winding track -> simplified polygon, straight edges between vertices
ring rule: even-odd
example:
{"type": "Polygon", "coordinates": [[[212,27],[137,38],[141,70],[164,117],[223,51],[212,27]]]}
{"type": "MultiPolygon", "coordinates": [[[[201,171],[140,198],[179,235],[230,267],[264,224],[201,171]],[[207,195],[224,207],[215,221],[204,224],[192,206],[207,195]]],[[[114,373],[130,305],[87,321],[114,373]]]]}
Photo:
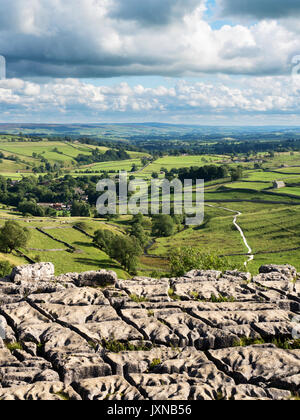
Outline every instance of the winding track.
{"type": "Polygon", "coordinates": [[[248,250],[248,253],[249,257],[247,261],[245,261],[244,266],[247,267],[248,263],[249,263],[254,260],[254,258],[253,251],[248,242],[244,233],[242,229],[238,224],[237,221],[238,217],[242,215],[242,213],[238,211],[219,206],[215,206],[207,204],[207,206],[215,208],[224,209],[222,210],[228,211],[235,214],[233,221],[234,226],[236,227],[240,234],[242,238],[243,242],[248,250]]]}

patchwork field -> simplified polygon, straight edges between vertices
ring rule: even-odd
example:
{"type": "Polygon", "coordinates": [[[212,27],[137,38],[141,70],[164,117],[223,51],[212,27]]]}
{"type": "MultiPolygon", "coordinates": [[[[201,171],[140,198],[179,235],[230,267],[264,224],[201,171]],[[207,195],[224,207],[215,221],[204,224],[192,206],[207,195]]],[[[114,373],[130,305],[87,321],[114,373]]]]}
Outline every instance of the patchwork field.
{"type": "MultiPolygon", "coordinates": [[[[243,165],[243,178],[236,182],[231,182],[229,178],[206,183],[205,194],[206,203],[213,207],[205,206],[205,222],[200,226],[187,228],[178,232],[169,238],[149,238],[154,243],[147,251],[148,255],[141,256],[139,267],[139,274],[150,275],[154,270],[166,274],[169,269],[167,258],[174,247],[195,246],[219,255],[248,253],[238,229],[233,225],[234,211],[242,213],[238,220],[255,255],[254,261],[247,267],[254,273],[262,263],[274,262],[274,255],[277,263],[291,263],[300,269],[300,251],[291,249],[300,247],[299,239],[300,235],[300,166],[300,153],[276,153],[274,157],[268,157],[264,154],[252,156],[249,163],[246,159],[232,163],[230,156],[201,155],[197,156],[164,156],[143,167],[142,157],[148,157],[147,153],[129,152],[131,159],[123,161],[105,162],[78,167],[73,165],[74,159],[79,153],[88,155],[96,146],[73,143],[56,142],[20,143],[5,141],[0,136],[0,150],[5,157],[0,164],[0,174],[15,180],[30,175],[31,168],[38,163],[41,156],[52,162],[64,162],[73,177],[96,175],[106,170],[113,176],[120,170],[131,171],[134,164],[137,169],[133,176],[150,180],[152,172],[156,172],[162,177],[161,168],[167,169],[227,163],[231,161],[230,166],[243,165]],[[265,170],[253,169],[255,157],[266,160],[262,166],[265,170]],[[273,180],[283,180],[287,186],[278,190],[273,189],[273,180]],[[5,158],[12,154],[19,157],[21,162],[10,161],[5,158]],[[32,158],[33,153],[40,156],[32,158]],[[289,164],[294,167],[282,167],[289,164]]],[[[0,217],[5,218],[9,217],[18,219],[22,225],[30,228],[31,236],[27,249],[23,251],[34,260],[50,261],[54,263],[58,274],[70,271],[82,271],[108,268],[116,270],[120,277],[127,278],[127,274],[105,254],[93,246],[91,239],[71,227],[79,221],[84,221],[89,234],[93,234],[98,229],[108,229],[120,234],[128,232],[130,216],[117,219],[112,223],[101,220],[83,218],[33,219],[28,224],[18,213],[0,208],[0,217]],[[52,235],[54,240],[37,231],[36,227],[44,229],[52,235]],[[70,247],[61,243],[55,239],[67,242],[70,247]]],[[[17,255],[1,255],[0,259],[7,259],[13,264],[25,263],[27,261],[17,255]]],[[[235,254],[231,259],[242,265],[247,257],[235,254]]],[[[101,152],[105,152],[108,148],[100,147],[101,152]]]]}

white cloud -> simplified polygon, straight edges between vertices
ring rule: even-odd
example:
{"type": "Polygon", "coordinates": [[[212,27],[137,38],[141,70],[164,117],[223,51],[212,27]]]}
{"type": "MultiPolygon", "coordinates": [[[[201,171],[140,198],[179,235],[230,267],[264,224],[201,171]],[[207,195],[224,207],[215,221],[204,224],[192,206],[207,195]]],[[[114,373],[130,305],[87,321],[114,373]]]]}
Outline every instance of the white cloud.
{"type": "Polygon", "coordinates": [[[229,116],[236,113],[245,114],[257,114],[272,113],[287,114],[300,112],[300,83],[297,84],[298,78],[280,76],[276,77],[239,78],[232,77],[211,82],[190,82],[183,80],[175,81],[172,87],[159,86],[150,88],[140,84],[132,87],[126,83],[121,83],[114,86],[98,86],[76,79],[57,79],[44,84],[39,84],[16,79],[0,81],[0,110],[9,104],[11,113],[24,111],[28,113],[28,119],[42,114],[55,116],[62,111],[71,118],[78,113],[85,117],[91,115],[101,117],[124,114],[128,118],[134,115],[147,115],[156,116],[159,120],[163,115],[173,117],[179,116],[206,115],[216,112],[229,116]]]}

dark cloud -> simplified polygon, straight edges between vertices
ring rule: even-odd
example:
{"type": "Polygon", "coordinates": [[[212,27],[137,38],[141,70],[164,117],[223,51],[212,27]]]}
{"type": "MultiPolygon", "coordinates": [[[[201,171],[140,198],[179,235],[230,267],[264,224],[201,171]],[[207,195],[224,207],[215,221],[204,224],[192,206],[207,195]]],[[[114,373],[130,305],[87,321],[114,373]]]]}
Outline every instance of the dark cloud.
{"type": "Polygon", "coordinates": [[[133,20],[148,25],[165,25],[183,16],[187,13],[192,11],[204,1],[200,0],[125,0],[115,0],[115,3],[110,12],[110,17],[126,20],[133,20]]]}
{"type": "MultiPolygon", "coordinates": [[[[76,8],[73,0],[15,0],[11,2],[0,0],[0,55],[6,56],[8,77],[75,77],[84,78],[155,75],[170,76],[195,75],[201,73],[251,74],[284,74],[290,71],[290,57],[299,53],[300,41],[293,31],[281,31],[282,25],[269,22],[259,27],[248,28],[242,25],[225,26],[218,30],[214,30],[200,13],[191,14],[195,7],[204,4],[203,0],[76,0],[76,8]],[[190,13],[187,19],[182,18],[190,13]]],[[[231,0],[221,0],[229,7],[231,0]]]]}
{"type": "Polygon", "coordinates": [[[229,0],[222,0],[221,4],[222,10],[222,14],[225,16],[243,16],[252,17],[260,19],[269,18],[279,19],[280,18],[293,17],[300,14],[300,1],[298,0],[229,0]]]}

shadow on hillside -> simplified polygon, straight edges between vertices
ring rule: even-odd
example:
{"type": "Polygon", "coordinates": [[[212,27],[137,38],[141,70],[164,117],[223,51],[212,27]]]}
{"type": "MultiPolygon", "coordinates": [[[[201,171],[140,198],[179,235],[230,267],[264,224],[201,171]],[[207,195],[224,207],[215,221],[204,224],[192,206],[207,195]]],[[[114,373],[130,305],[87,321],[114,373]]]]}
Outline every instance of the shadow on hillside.
{"type": "Polygon", "coordinates": [[[99,269],[122,269],[122,267],[113,261],[108,259],[99,261],[98,259],[84,258],[76,258],[75,260],[76,262],[87,266],[87,265],[93,267],[94,270],[96,268],[94,267],[99,267],[99,269]]]}
{"type": "Polygon", "coordinates": [[[73,242],[73,246],[78,247],[76,246],[81,247],[94,247],[94,244],[92,242],[88,242],[76,241],[77,242],[73,242]]]}

